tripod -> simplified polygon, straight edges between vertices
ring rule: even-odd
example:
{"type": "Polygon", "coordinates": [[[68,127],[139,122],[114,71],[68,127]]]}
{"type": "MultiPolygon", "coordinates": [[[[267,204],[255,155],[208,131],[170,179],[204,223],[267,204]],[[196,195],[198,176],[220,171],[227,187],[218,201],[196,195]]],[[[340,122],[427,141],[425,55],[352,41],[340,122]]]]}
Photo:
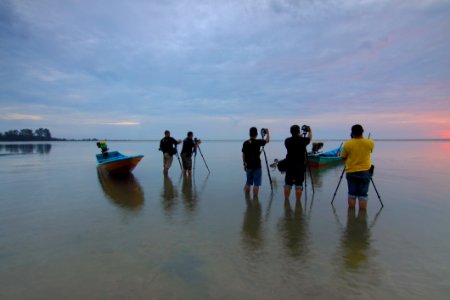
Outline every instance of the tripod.
{"type": "Polygon", "coordinates": [[[181,171],[183,171],[183,169],[180,158],[178,153],[177,146],[175,146],[175,151],[177,158],[178,159],[181,171]]]}
{"type": "Polygon", "coordinates": [[[199,145],[197,143],[197,147],[195,148],[194,149],[194,170],[195,168],[195,164],[197,153],[197,148],[200,153],[206,167],[208,171],[208,175],[210,172],[210,170],[203,155],[199,145]]]}
{"type": "MultiPolygon", "coordinates": [[[[261,151],[261,152],[265,153],[264,154],[266,166],[269,179],[271,189],[273,192],[273,188],[272,179],[270,173],[270,171],[268,163],[267,156],[263,145],[261,151]]],[[[265,134],[266,136],[266,131],[263,129],[261,129],[261,135],[264,140],[265,134]]]]}
{"type": "MultiPolygon", "coordinates": [[[[315,193],[313,181],[311,169],[308,158],[308,154],[305,146],[305,167],[304,172],[305,190],[305,198],[306,196],[306,190],[307,186],[306,175],[306,166],[308,167],[311,183],[313,194],[315,193]]],[[[306,137],[306,132],[305,133],[304,131],[303,136],[306,137]]]]}
{"type": "Polygon", "coordinates": [[[266,165],[267,171],[270,183],[271,189],[273,192],[273,188],[272,179],[270,173],[268,162],[266,154],[264,147],[263,145],[261,152],[262,151],[264,154],[266,165]]]}
{"type": "MultiPolygon", "coordinates": [[[[371,167],[369,171],[370,173],[370,180],[372,184],[380,202],[382,208],[384,205],[379,194],[375,184],[373,180],[373,175],[374,167],[372,164],[371,167]]],[[[335,197],[341,182],[343,176],[345,171],[345,166],[344,166],[337,186],[332,199],[331,204],[333,204],[335,197]]]]}

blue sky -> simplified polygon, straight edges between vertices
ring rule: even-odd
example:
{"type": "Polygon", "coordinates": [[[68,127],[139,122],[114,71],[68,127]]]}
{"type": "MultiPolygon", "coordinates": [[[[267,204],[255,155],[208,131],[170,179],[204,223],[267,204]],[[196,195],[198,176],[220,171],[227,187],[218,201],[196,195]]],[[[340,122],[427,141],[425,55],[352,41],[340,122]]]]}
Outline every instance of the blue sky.
{"type": "Polygon", "coordinates": [[[160,139],[167,128],[175,138],[183,138],[190,129],[198,137],[206,139],[246,139],[249,126],[270,127],[273,138],[283,139],[288,135],[291,124],[310,124],[316,139],[347,138],[351,124],[361,123],[374,138],[450,138],[450,1],[436,0],[389,1],[385,0],[312,0],[164,1],[85,1],[81,0],[27,1],[1,0],[0,8],[0,132],[12,129],[47,127],[55,137],[76,138],[141,139],[160,139]]]}

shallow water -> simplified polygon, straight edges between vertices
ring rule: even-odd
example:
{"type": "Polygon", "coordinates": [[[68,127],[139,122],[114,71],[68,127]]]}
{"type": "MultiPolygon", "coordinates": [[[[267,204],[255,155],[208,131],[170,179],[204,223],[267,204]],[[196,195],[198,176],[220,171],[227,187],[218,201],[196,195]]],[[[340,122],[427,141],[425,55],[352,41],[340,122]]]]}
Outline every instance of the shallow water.
{"type": "MultiPolygon", "coordinates": [[[[450,142],[396,141],[377,141],[373,158],[376,167],[374,181],[385,206],[383,210],[372,186],[367,214],[347,213],[345,177],[340,185],[333,208],[330,203],[342,171],[342,165],[312,171],[314,194],[309,180],[301,205],[296,205],[293,194],[289,205],[285,205],[282,194],[283,175],[272,170],[273,193],[265,169],[259,200],[246,199],[243,192],[245,177],[241,164],[241,142],[204,142],[200,147],[211,172],[209,176],[201,155],[196,157],[195,174],[190,179],[181,177],[179,164],[175,159],[168,178],[162,175],[162,159],[157,142],[110,142],[108,147],[126,154],[144,154],[144,158],[131,175],[121,180],[97,173],[95,157],[98,150],[93,142],[56,142],[45,144],[0,144],[0,299],[7,299],[150,299],[285,299],[289,297],[313,299],[446,299],[450,293],[450,241],[449,236],[450,214],[450,142]]],[[[265,147],[269,162],[284,156],[283,142],[272,142],[265,147]]],[[[324,142],[326,150],[338,146],[340,142],[324,142]]]]}

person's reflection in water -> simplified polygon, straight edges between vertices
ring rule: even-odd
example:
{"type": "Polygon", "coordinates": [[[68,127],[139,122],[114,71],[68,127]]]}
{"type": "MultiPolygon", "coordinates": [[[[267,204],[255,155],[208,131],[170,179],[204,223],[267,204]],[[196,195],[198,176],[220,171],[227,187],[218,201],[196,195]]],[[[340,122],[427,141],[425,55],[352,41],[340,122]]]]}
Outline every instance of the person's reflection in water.
{"type": "Polygon", "coordinates": [[[164,179],[162,192],[161,195],[163,208],[165,212],[166,215],[169,216],[172,214],[174,209],[176,205],[177,193],[177,191],[174,186],[171,179],[168,175],[164,175],[164,179]]]}
{"type": "Polygon", "coordinates": [[[284,248],[289,256],[296,258],[300,258],[305,259],[305,257],[309,251],[308,242],[307,224],[306,217],[303,212],[301,201],[296,200],[295,209],[293,211],[289,200],[285,200],[285,213],[284,218],[281,219],[278,227],[282,238],[284,243],[284,248]]]}
{"type": "Polygon", "coordinates": [[[263,240],[262,223],[262,210],[261,205],[257,196],[252,199],[250,195],[246,194],[245,196],[246,204],[246,209],[242,226],[242,240],[244,249],[249,251],[249,253],[254,254],[254,250],[258,250],[262,246],[264,239],[263,240]]]}
{"type": "Polygon", "coordinates": [[[345,268],[351,270],[358,269],[361,265],[368,260],[368,253],[370,246],[370,233],[367,221],[367,214],[366,210],[359,210],[357,216],[355,208],[348,208],[347,223],[341,239],[341,244],[343,253],[342,254],[344,261],[345,268]]]}
{"type": "Polygon", "coordinates": [[[144,202],[144,193],[140,184],[136,178],[131,173],[124,176],[116,177],[105,173],[98,169],[98,177],[103,190],[106,196],[110,199],[112,203],[121,208],[128,211],[132,211],[136,212],[142,209],[144,202]]]}
{"type": "Polygon", "coordinates": [[[192,213],[196,211],[195,210],[197,205],[197,195],[195,187],[195,184],[193,184],[193,176],[188,176],[184,175],[183,177],[182,186],[182,191],[181,189],[183,200],[186,210],[192,213]]]}

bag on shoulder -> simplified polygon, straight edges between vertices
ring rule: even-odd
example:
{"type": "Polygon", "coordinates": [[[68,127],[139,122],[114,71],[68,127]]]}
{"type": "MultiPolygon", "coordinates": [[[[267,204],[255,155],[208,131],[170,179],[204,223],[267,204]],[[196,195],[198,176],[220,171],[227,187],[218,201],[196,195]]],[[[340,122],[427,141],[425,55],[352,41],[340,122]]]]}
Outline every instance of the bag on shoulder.
{"type": "Polygon", "coordinates": [[[288,167],[288,163],[286,159],[281,159],[283,160],[278,161],[277,167],[280,172],[286,172],[288,167]]]}
{"type": "Polygon", "coordinates": [[[177,148],[175,147],[173,147],[167,152],[171,155],[175,155],[177,152],[177,148]]]}

